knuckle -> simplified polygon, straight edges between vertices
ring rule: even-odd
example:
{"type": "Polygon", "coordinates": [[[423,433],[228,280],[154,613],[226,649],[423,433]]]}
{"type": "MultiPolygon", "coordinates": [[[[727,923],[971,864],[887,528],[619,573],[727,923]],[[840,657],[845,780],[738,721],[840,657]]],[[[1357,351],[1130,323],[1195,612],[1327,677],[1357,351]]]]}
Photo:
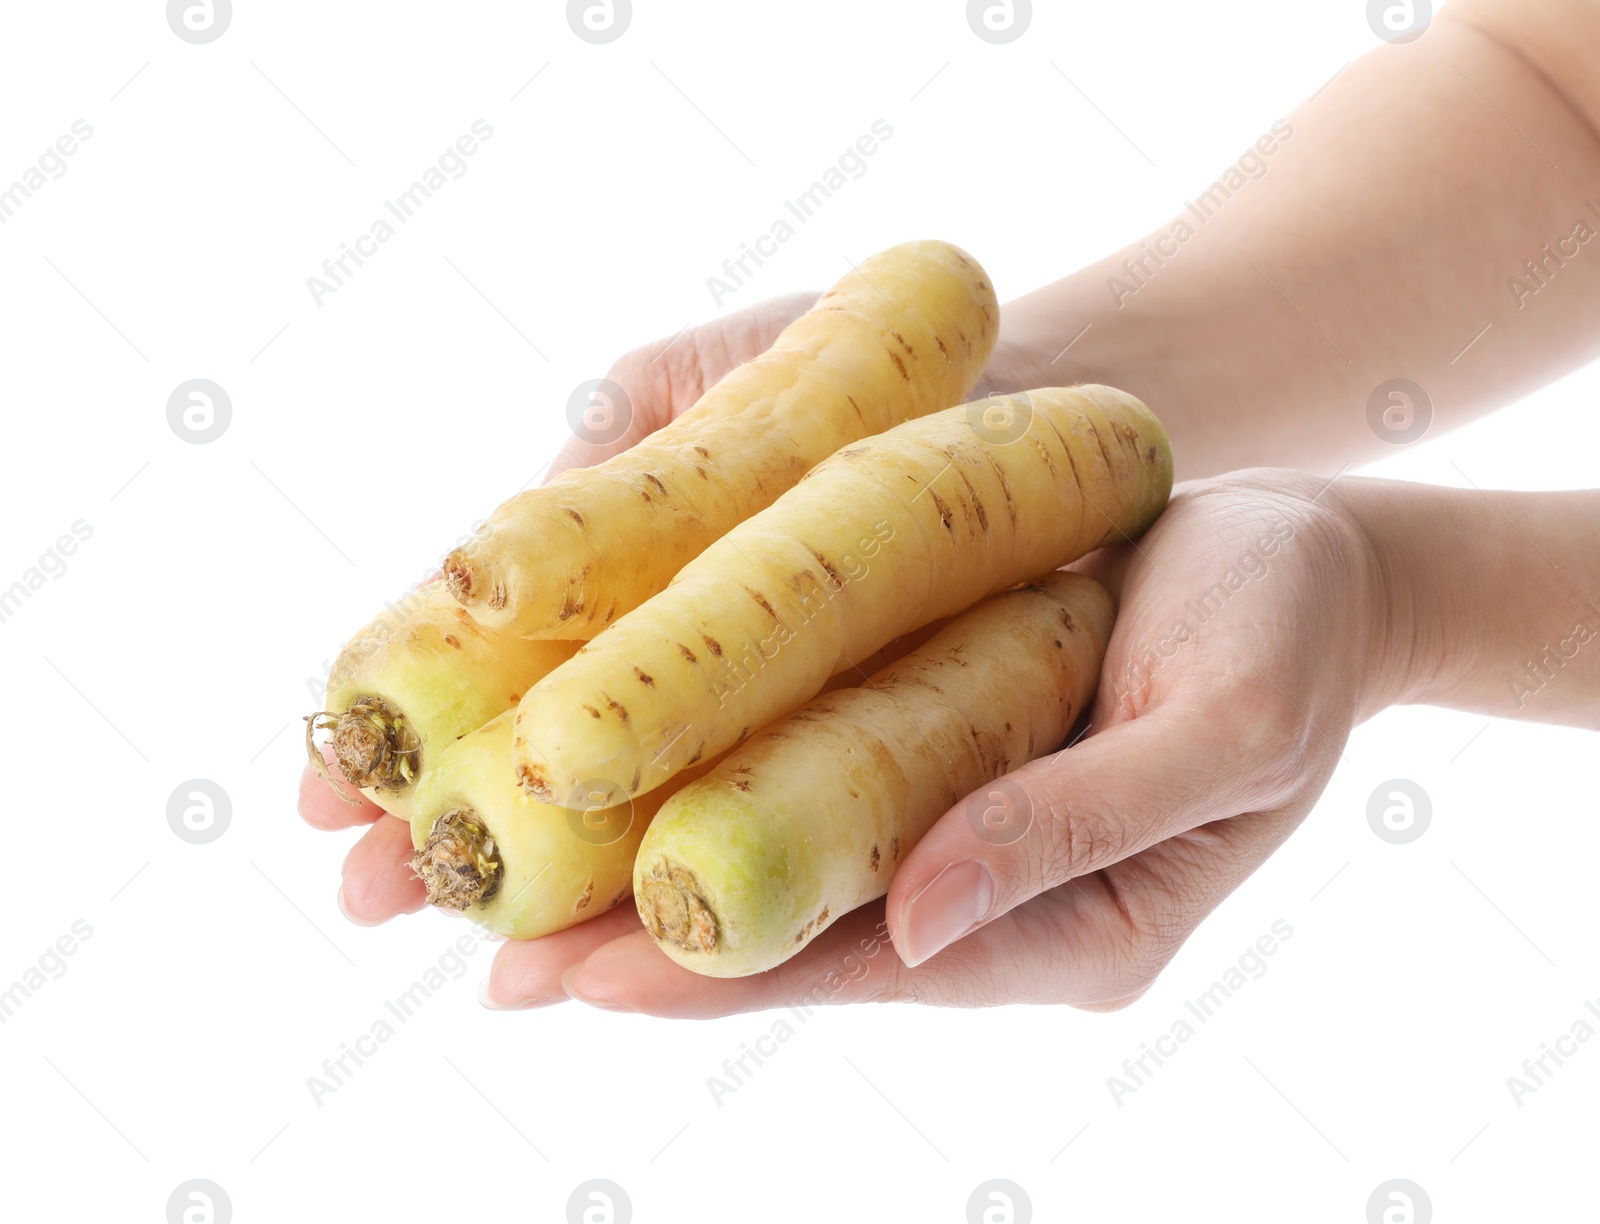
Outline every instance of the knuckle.
{"type": "Polygon", "coordinates": [[[1087,1001],[1099,1010],[1121,1010],[1135,1002],[1151,989],[1172,959],[1183,939],[1171,940],[1152,934],[1135,931],[1127,942],[1112,950],[1103,971],[1094,984],[1094,991],[1087,1001]]]}
{"type": "Polygon", "coordinates": [[[1097,692],[1095,717],[1106,726],[1132,721],[1154,705],[1157,692],[1157,678],[1160,673],[1156,652],[1139,647],[1117,672],[1108,667],[1104,670],[1097,692]]]}
{"type": "Polygon", "coordinates": [[[1166,969],[1192,930],[1190,924],[1156,919],[1140,923],[1131,948],[1128,969],[1131,980],[1140,986],[1141,991],[1150,987],[1166,969]]]}
{"type": "Polygon", "coordinates": [[[1248,791],[1254,807],[1276,805],[1298,790],[1306,775],[1316,733],[1312,724],[1276,687],[1263,680],[1244,682],[1236,698],[1243,717],[1234,720],[1232,758],[1248,763],[1249,776],[1240,780],[1248,791]]]}
{"type": "Polygon", "coordinates": [[[641,346],[625,353],[614,362],[607,374],[607,378],[621,386],[631,399],[637,401],[648,398],[648,392],[654,381],[655,370],[652,365],[652,354],[649,346],[641,346]]]}
{"type": "Polygon", "coordinates": [[[1047,886],[1084,875],[1123,857],[1127,846],[1125,825],[1090,796],[1079,796],[1070,802],[1060,795],[1048,793],[1034,802],[1043,808],[1042,833],[1037,867],[1041,882],[1047,886]]]}
{"type": "Polygon", "coordinates": [[[1100,892],[1093,901],[1102,921],[1090,972],[1086,974],[1073,1006],[1116,1011],[1136,1001],[1154,985],[1198,923],[1198,916],[1164,891],[1149,893],[1102,876],[1096,879],[1100,892]]]}
{"type": "Polygon", "coordinates": [[[628,378],[636,378],[640,370],[647,367],[650,359],[649,346],[639,346],[624,353],[614,361],[608,373],[611,378],[620,382],[628,378]]]}
{"type": "MultiPolygon", "coordinates": [[[[647,415],[658,413],[665,417],[674,404],[680,410],[686,409],[697,400],[735,364],[712,326],[703,324],[686,328],[675,336],[665,337],[629,350],[614,362],[608,377],[622,386],[647,415]]],[[[657,426],[667,423],[662,419],[655,422],[657,426]]]]}

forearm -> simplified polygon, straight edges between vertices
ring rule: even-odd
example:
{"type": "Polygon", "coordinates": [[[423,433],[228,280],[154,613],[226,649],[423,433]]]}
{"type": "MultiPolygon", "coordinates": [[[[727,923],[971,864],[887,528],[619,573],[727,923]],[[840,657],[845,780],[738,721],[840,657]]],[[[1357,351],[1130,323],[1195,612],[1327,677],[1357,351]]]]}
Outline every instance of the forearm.
{"type": "Polygon", "coordinates": [[[1452,489],[1390,481],[1349,479],[1336,482],[1328,496],[1348,510],[1370,544],[1378,606],[1372,616],[1373,642],[1367,656],[1373,673],[1371,709],[1396,702],[1436,704],[1498,716],[1600,728],[1600,490],[1535,493],[1452,489]]]}
{"type": "Polygon", "coordinates": [[[1480,1],[1446,7],[1421,41],[1383,48],[1356,62],[1263,142],[1221,191],[1202,185],[1172,223],[1089,268],[1006,305],[999,357],[1013,377],[1032,386],[1096,380],[1128,389],[1158,409],[1172,436],[1181,478],[1265,463],[1331,472],[1387,452],[1367,420],[1368,401],[1380,383],[1404,377],[1425,389],[1437,431],[1490,410],[1591,359],[1600,349],[1600,144],[1587,113],[1600,99],[1581,96],[1572,64],[1548,71],[1549,46],[1514,47],[1453,15],[1514,9],[1525,20],[1562,17],[1559,45],[1578,44],[1591,65],[1600,59],[1600,8],[1568,0],[1480,1]]]}

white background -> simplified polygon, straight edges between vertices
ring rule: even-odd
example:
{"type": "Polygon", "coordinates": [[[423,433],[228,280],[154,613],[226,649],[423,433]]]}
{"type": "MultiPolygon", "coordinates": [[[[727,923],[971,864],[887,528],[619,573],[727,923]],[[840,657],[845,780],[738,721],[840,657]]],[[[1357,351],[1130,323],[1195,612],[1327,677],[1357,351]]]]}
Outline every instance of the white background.
{"type": "MultiPolygon", "coordinates": [[[[1144,234],[1348,60],[1377,45],[1358,0],[1044,4],[1015,44],[980,42],[956,2],[638,3],[630,29],[607,47],[575,38],[559,4],[238,3],[230,29],[210,46],[180,42],[155,1],[7,6],[0,41],[0,183],[18,176],[80,118],[95,134],[0,230],[7,475],[0,485],[0,588],[20,578],[76,519],[94,534],[0,630],[8,808],[0,987],[18,978],[79,918],[94,934],[0,1029],[7,1218],[160,1221],[176,1184],[205,1177],[225,1187],[237,1221],[458,1218],[558,1221],[577,1182],[603,1176],[626,1187],[637,1220],[965,1220],[968,1193],[993,1176],[1024,1186],[1038,1220],[1363,1221],[1372,1188],[1400,1176],[1425,1187],[1438,1221],[1590,1219],[1600,1041],[1517,1107],[1505,1081],[1599,997],[1593,873],[1600,849],[1589,735],[1428,709],[1389,712],[1363,728],[1306,827],[1201,929],[1142,1003],[1127,1011],[832,1009],[812,1017],[740,1091],[715,1105],[705,1082],[775,1017],[668,1023],[577,1007],[491,1015],[474,1000],[488,947],[335,1094],[315,1104],[306,1085],[467,929],[430,913],[374,930],[348,926],[333,902],[345,837],[311,832],[292,808],[309,687],[349,632],[409,585],[501,498],[534,477],[564,436],[567,394],[628,348],[715,313],[705,281],[880,117],[894,137],[723,309],[836,279],[851,260],[913,236],[960,242],[988,266],[1004,301],[1144,234]],[[345,287],[316,306],[305,282],[479,118],[494,137],[345,287]],[[1293,938],[1142,1090],[1115,1105],[1105,1082],[1280,918],[1293,938]],[[1417,843],[1389,846],[1367,828],[1367,796],[1397,775],[1428,790],[1434,823],[1417,843]],[[232,797],[232,825],[211,845],[186,845],[167,826],[168,794],[200,776],[232,797]],[[232,396],[232,425],[211,445],[187,444],[166,423],[168,393],[201,376],[232,396]]],[[[1594,483],[1599,376],[1588,370],[1470,429],[1397,453],[1386,475],[1532,490],[1594,483]]]]}

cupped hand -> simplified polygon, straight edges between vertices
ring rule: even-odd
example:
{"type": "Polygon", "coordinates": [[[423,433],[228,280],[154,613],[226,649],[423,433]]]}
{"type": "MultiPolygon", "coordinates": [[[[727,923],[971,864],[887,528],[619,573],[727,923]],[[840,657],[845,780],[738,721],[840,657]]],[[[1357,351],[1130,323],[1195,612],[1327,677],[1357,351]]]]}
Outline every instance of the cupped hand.
{"type": "MultiPolygon", "coordinates": [[[[676,1016],[712,1016],[794,1003],[908,999],[949,1006],[1058,1001],[1096,1010],[1124,1005],[1141,995],[1199,922],[1276,848],[1309,810],[1333,770],[1351,726],[1378,708],[1385,678],[1381,582],[1364,537],[1324,481],[1263,470],[1184,487],[1150,534],[1080,565],[1107,584],[1121,605],[1088,733],[1072,747],[1033,763],[952,808],[900,866],[888,897],[842,918],[793,960],[766,974],[731,981],[700,978],[655,949],[630,904],[543,940],[506,942],[498,954],[484,1000],[498,1007],[536,1006],[573,997],[598,1006],[676,1016]],[[1000,834],[986,828],[981,815],[1003,793],[1016,821],[1000,834]]],[[[761,353],[815,297],[799,294],[758,305],[627,354],[607,375],[627,392],[634,417],[624,437],[606,446],[572,438],[553,463],[550,474],[603,461],[667,423],[731,368],[761,353]]],[[[424,891],[411,872],[409,828],[363,798],[347,804],[309,769],[301,784],[300,811],[322,829],[369,827],[345,858],[339,904],[352,921],[372,924],[425,907],[424,891]]],[[[1013,390],[1027,377],[999,351],[978,390],[1013,390]]]]}
{"type": "Polygon", "coordinates": [[[535,941],[506,943],[498,952],[485,997],[494,1006],[535,1006],[572,997],[598,1006],[670,1016],[712,1016],[791,1004],[900,1000],[964,1006],[1047,1001],[1104,1011],[1138,999],[1198,924],[1275,850],[1310,810],[1337,763],[1351,727],[1380,708],[1392,686],[1382,577],[1366,538],[1326,481],[1294,473],[1262,470],[1182,487],[1152,531],[1083,565],[1110,588],[1120,606],[1088,732],[1075,745],[1032,763],[950,809],[900,866],[886,899],[844,917],[791,961],[763,975],[719,981],[694,975],[659,952],[627,903],[588,923],[535,941]],[[997,828],[982,818],[997,801],[1007,803],[1013,819],[997,828]]]}

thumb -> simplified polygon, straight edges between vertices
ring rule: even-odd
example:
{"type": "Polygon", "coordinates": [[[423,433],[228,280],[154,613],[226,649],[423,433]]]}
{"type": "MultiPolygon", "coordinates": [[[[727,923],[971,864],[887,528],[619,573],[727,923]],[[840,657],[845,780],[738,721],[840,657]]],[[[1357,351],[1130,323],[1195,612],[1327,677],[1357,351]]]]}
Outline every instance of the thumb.
{"type": "Polygon", "coordinates": [[[1101,869],[1199,825],[1252,808],[1252,797],[1237,760],[1237,742],[1220,719],[1187,716],[1166,705],[997,779],[952,807],[917,845],[893,877],[886,914],[895,948],[907,966],[917,966],[960,938],[1042,892],[1101,869]]]}

